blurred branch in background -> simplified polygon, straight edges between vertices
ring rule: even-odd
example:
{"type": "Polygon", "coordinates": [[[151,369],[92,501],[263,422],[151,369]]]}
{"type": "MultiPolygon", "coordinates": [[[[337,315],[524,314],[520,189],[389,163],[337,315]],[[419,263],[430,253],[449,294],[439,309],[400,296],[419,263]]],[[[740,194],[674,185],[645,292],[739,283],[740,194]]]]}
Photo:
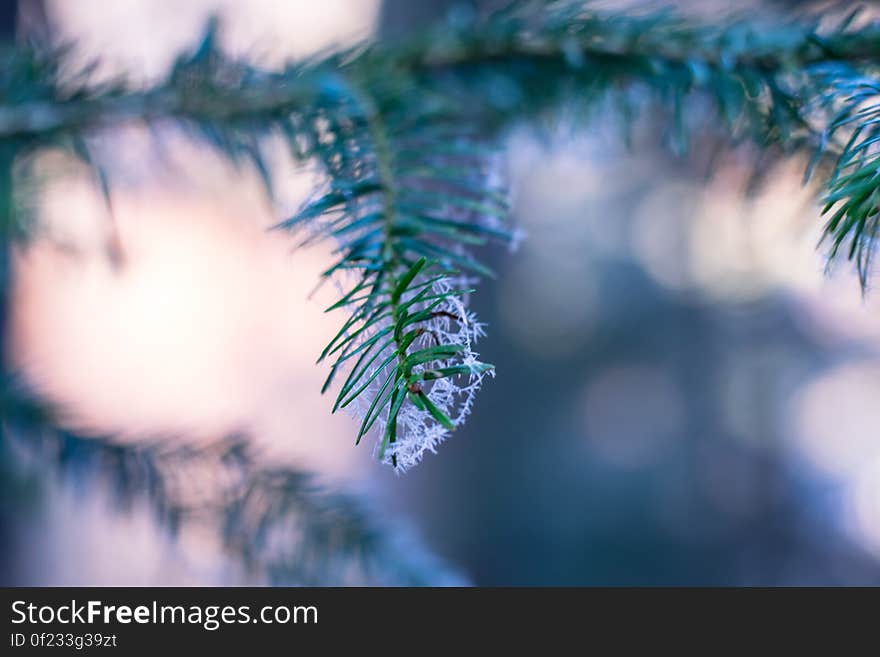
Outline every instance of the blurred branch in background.
{"type": "Polygon", "coordinates": [[[195,443],[179,438],[126,442],[106,436],[82,435],[68,429],[52,428],[50,418],[57,417],[26,396],[9,395],[2,400],[4,423],[0,454],[4,476],[4,500],[19,500],[29,474],[41,480],[57,469],[63,481],[75,484],[84,493],[106,484],[119,512],[124,513],[143,500],[148,501],[160,526],[174,534],[196,528],[208,532],[246,583],[278,585],[371,586],[439,586],[464,583],[463,579],[429,554],[403,525],[382,519],[368,502],[352,494],[326,492],[311,475],[283,466],[261,465],[247,436],[233,437],[211,443],[195,443]]]}

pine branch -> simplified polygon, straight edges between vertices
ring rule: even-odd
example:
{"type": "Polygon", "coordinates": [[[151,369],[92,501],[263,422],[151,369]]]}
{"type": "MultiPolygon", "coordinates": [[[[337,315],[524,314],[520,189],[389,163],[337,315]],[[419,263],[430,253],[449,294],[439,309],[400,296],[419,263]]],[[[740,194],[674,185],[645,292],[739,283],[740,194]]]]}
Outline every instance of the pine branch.
{"type": "Polygon", "coordinates": [[[191,444],[171,439],[123,442],[111,436],[85,435],[53,426],[57,413],[14,389],[7,389],[0,402],[3,420],[0,454],[17,462],[19,471],[23,457],[55,470],[66,480],[103,481],[110,485],[115,503],[123,510],[142,498],[149,502],[161,527],[174,534],[191,525],[215,532],[228,557],[253,581],[276,585],[389,585],[402,586],[459,584],[462,580],[429,554],[403,526],[381,520],[366,502],[351,495],[325,492],[310,475],[285,467],[265,467],[253,454],[246,439],[233,437],[209,444],[191,444]]]}
{"type": "Polygon", "coordinates": [[[368,85],[356,80],[346,81],[347,100],[339,110],[328,111],[315,123],[328,133],[313,135],[314,150],[330,174],[330,187],[280,227],[291,229],[303,226],[309,232],[306,241],[328,237],[338,240],[340,259],[323,274],[328,278],[350,269],[360,273],[340,300],[327,310],[345,308],[350,315],[318,360],[335,359],[322,390],[327,391],[337,373],[348,367],[348,374],[337,395],[333,410],[351,406],[361,420],[357,443],[376,424],[381,438],[376,449],[380,459],[401,470],[412,466],[464,420],[485,374],[493,367],[479,361],[473,347],[483,328],[465,306],[470,280],[459,268],[476,275],[491,273],[466,253],[465,245],[480,246],[492,238],[510,239],[500,220],[506,213],[508,202],[493,182],[488,151],[458,126],[438,121],[441,98],[418,114],[417,109],[400,103],[398,78],[385,78],[395,82],[391,87],[378,78],[368,85]]]}
{"type": "Polygon", "coordinates": [[[215,24],[195,51],[179,59],[167,78],[148,90],[131,90],[122,81],[91,87],[87,75],[70,78],[57,55],[13,52],[0,79],[0,138],[25,150],[75,140],[87,132],[129,121],[180,122],[232,160],[248,160],[272,183],[260,149],[263,136],[281,133],[296,158],[320,160],[329,177],[326,189],[280,227],[306,232],[305,244],[323,238],[336,239],[338,259],[323,275],[348,285],[332,309],[344,308],[349,315],[319,359],[333,361],[324,391],[345,371],[333,408],[353,409],[362,420],[357,440],[377,426],[379,457],[400,470],[412,466],[466,417],[484,375],[493,371],[472,349],[483,329],[466,307],[472,281],[489,273],[470,252],[489,241],[512,239],[503,222],[508,206],[493,162],[506,129],[523,122],[539,123],[567,111],[585,123],[591,108],[611,98],[628,118],[644,107],[668,107],[672,118],[670,141],[683,150],[695,118],[687,111],[694,98],[711,98],[718,115],[713,122],[735,142],[749,139],[762,150],[812,151],[824,174],[832,163],[826,198],[832,257],[845,242],[865,281],[875,241],[879,181],[876,172],[876,82],[880,57],[880,24],[855,25],[854,15],[835,25],[730,20],[707,24],[663,11],[602,13],[581,2],[519,3],[486,18],[460,18],[404,41],[371,44],[318,57],[270,73],[228,58],[217,48],[215,24]]]}

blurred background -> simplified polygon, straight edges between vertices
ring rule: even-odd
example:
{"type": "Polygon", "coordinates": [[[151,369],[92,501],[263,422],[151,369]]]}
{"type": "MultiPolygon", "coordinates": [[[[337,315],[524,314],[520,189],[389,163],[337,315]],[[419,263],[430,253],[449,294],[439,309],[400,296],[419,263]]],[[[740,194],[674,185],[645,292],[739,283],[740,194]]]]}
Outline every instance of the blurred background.
{"type": "MultiPolygon", "coordinates": [[[[41,237],[17,256],[9,358],[41,392],[69,408],[71,425],[120,433],[130,441],[158,433],[210,439],[236,431],[250,436],[270,459],[314,471],[327,486],[372,495],[383,512],[414,525],[427,545],[475,585],[880,584],[880,302],[875,291],[861,297],[857,277],[843,265],[827,274],[812,190],[801,185],[805,162],[789,161],[765,167],[754,181],[754,153],[723,151],[710,126],[698,131],[687,157],[673,157],[664,146],[662,119],[639,121],[630,150],[620,137],[619,120],[611,111],[584,133],[560,127],[550,138],[522,129],[510,135],[506,165],[514,202],[514,222],[528,235],[516,253],[485,253],[498,278],[481,284],[472,304],[490,331],[479,351],[499,372],[483,389],[470,420],[440,451],[403,477],[373,463],[369,446],[353,447],[354,423],[318,394],[326,372],[313,361],[341,319],[322,313],[332,289],[308,297],[329,257],[329,246],[293,251],[290,237],[265,228],[297,206],[318,179],[315,172],[284,170],[276,204],[266,201],[254,172],[235,169],[173,131],[151,134],[133,127],[101,133],[93,145],[111,175],[111,209],[89,174],[59,154],[45,153],[37,167],[46,179],[39,197],[41,237]]],[[[222,16],[224,47],[268,66],[361,38],[400,34],[445,15],[453,3],[394,0],[190,0],[184,4],[167,0],[21,0],[18,27],[76,44],[75,58],[101,60],[99,75],[148,81],[162,75],[178,52],[193,43],[210,14],[222,16]]],[[[99,485],[76,491],[48,481],[3,519],[4,585],[224,584],[241,582],[195,537],[168,538],[145,507],[115,513],[110,493],[99,485]]],[[[680,2],[683,11],[795,13],[816,2],[680,2]]]]}

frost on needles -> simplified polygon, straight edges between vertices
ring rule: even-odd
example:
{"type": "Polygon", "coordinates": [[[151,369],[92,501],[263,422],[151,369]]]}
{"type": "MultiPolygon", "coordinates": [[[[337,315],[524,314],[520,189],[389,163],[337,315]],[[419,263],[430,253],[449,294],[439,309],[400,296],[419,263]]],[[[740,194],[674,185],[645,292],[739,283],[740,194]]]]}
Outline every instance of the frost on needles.
{"type": "Polygon", "coordinates": [[[345,310],[347,317],[318,360],[332,363],[322,391],[337,390],[333,410],[349,409],[360,423],[356,442],[372,431],[376,436],[377,458],[401,472],[417,464],[427,450],[432,452],[470,413],[475,396],[485,377],[495,375],[492,365],[480,361],[475,346],[485,330],[467,304],[472,285],[480,275],[492,275],[469,251],[492,240],[512,241],[503,221],[509,209],[497,154],[464,127],[435,121],[428,127],[418,122],[411,106],[405,109],[383,105],[392,96],[382,96],[382,86],[372,86],[370,92],[351,86],[346,101],[314,123],[319,133],[312,136],[329,175],[327,187],[281,227],[306,230],[305,244],[320,238],[333,238],[339,258],[323,275],[337,280],[343,297],[327,310],[345,310]],[[399,128],[413,122],[414,129],[399,128]]]}

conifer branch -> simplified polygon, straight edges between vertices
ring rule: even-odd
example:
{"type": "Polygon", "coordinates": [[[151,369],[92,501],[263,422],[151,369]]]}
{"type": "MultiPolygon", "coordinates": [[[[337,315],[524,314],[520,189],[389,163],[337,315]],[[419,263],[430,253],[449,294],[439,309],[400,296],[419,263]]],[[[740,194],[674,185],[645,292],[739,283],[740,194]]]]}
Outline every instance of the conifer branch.
{"type": "Polygon", "coordinates": [[[325,189],[279,227],[306,232],[305,244],[324,237],[336,240],[338,259],[324,274],[343,285],[342,299],[327,310],[346,309],[348,316],[319,359],[333,361],[324,391],[341,371],[348,370],[333,408],[351,408],[362,418],[357,440],[376,425],[379,457],[400,470],[413,465],[466,417],[483,376],[493,372],[472,350],[483,329],[466,307],[473,279],[490,274],[471,252],[491,240],[509,242],[512,236],[504,224],[508,206],[494,161],[507,128],[559,115],[566,107],[581,122],[597,104],[611,98],[626,117],[649,105],[669,108],[671,144],[683,150],[694,122],[688,107],[695,97],[710,99],[717,111],[716,126],[734,142],[750,140],[762,151],[809,152],[825,178],[826,232],[833,257],[845,244],[865,283],[876,240],[879,193],[877,107],[880,24],[858,24],[854,14],[835,24],[730,20],[709,24],[664,11],[604,13],[583,2],[516,2],[492,16],[457,19],[407,40],[366,44],[269,71],[226,57],[217,46],[215,23],[195,51],[179,59],[166,79],[147,89],[132,89],[120,81],[93,86],[87,74],[70,77],[59,53],[11,52],[0,78],[0,139],[25,150],[64,143],[83,133],[130,121],[182,123],[231,160],[248,160],[269,179],[260,144],[265,135],[282,134],[296,158],[320,161],[329,176],[325,189]]]}
{"type": "Polygon", "coordinates": [[[412,586],[461,584],[462,578],[432,556],[403,525],[382,519],[366,502],[350,494],[327,492],[309,475],[288,467],[266,466],[254,454],[247,439],[233,436],[213,443],[194,443],[173,439],[122,441],[111,435],[89,435],[53,426],[59,413],[9,387],[0,400],[0,458],[9,459],[19,472],[25,463],[57,473],[64,480],[98,481],[109,484],[114,502],[123,510],[144,499],[150,504],[161,529],[175,535],[186,527],[199,527],[215,535],[225,554],[250,582],[274,585],[335,585],[412,586]]]}

